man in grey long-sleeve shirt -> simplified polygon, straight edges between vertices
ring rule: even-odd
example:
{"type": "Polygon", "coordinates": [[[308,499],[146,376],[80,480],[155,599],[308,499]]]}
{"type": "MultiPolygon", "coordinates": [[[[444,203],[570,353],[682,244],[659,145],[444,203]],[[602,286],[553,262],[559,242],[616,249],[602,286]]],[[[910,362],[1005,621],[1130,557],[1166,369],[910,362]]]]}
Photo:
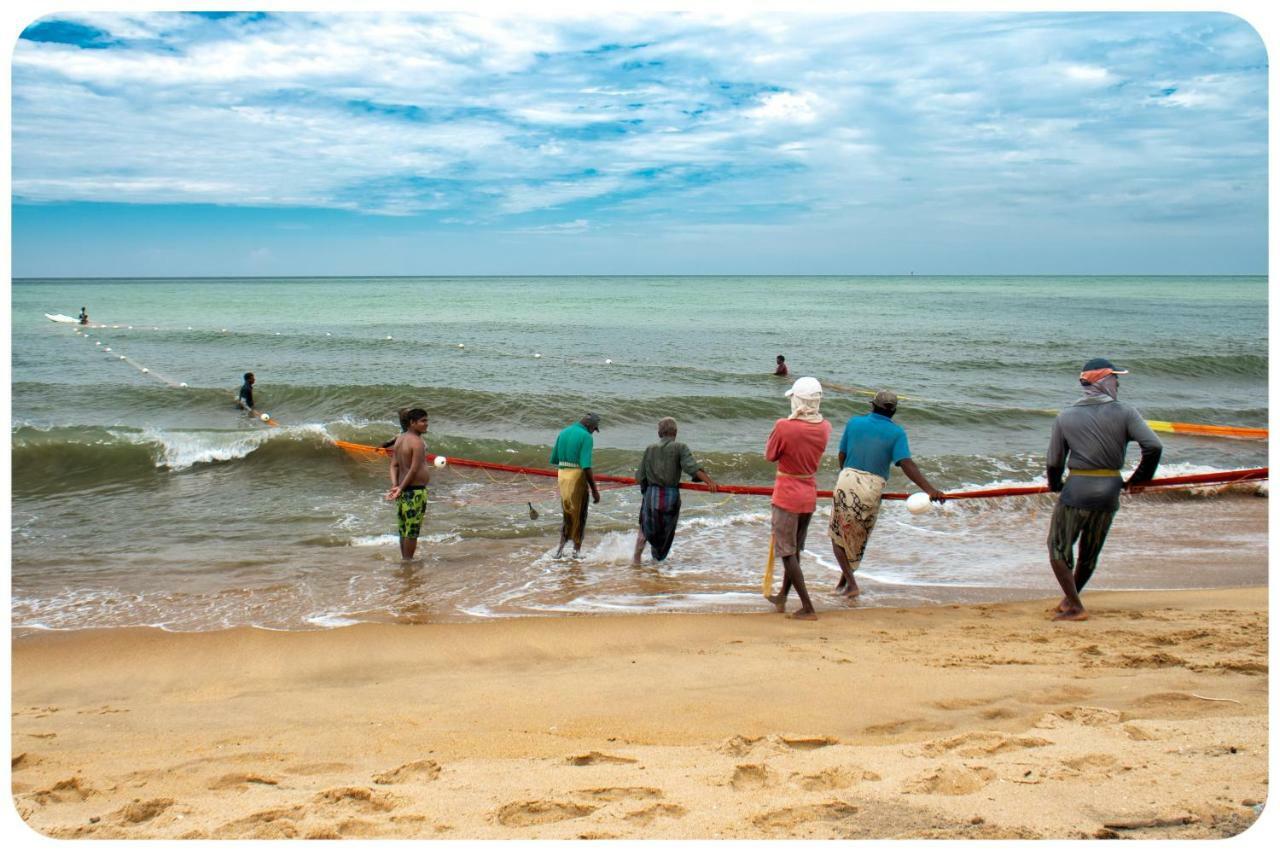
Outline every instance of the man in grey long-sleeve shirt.
{"type": "Polygon", "coordinates": [[[1118,375],[1128,374],[1103,357],[1086,362],[1079,377],[1085,397],[1059,413],[1054,425],[1046,462],[1050,490],[1061,493],[1052,518],[1048,541],[1050,563],[1064,594],[1054,620],[1084,620],[1088,617],[1079,596],[1091,576],[1119,504],[1120,491],[1151,479],[1159,462],[1163,446],[1137,410],[1118,401],[1118,375]],[[1127,482],[1120,476],[1128,442],[1136,441],[1141,448],[1141,461],[1127,482]],[[1079,540],[1079,556],[1073,560],[1073,548],[1079,540]],[[1064,468],[1070,472],[1064,484],[1064,468]]]}
{"type": "Polygon", "coordinates": [[[639,565],[645,544],[650,544],[654,560],[661,562],[666,558],[673,542],[681,504],[679,486],[682,472],[707,485],[710,492],[716,493],[717,485],[695,460],[687,445],[675,440],[678,428],[675,419],[666,416],[658,422],[659,442],[646,448],[635,477],[642,493],[638,530],[632,564],[639,565]]]}

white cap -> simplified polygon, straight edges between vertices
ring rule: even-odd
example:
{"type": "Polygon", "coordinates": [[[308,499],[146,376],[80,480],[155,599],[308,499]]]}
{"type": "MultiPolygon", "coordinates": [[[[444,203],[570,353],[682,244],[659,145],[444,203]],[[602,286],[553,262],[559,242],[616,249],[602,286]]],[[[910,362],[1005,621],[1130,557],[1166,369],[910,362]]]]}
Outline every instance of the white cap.
{"type": "Polygon", "coordinates": [[[823,391],[820,383],[816,378],[810,377],[801,377],[796,380],[791,388],[784,394],[787,398],[795,395],[803,397],[809,397],[821,395],[823,391]]]}

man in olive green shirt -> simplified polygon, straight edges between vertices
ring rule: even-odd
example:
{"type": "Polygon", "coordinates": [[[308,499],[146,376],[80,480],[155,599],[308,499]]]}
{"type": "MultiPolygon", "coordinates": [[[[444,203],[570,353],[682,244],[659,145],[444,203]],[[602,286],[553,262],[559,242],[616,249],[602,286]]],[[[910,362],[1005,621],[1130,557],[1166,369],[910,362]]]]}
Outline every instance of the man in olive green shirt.
{"type": "Polygon", "coordinates": [[[686,444],[676,441],[677,423],[673,418],[667,417],[658,422],[659,442],[647,447],[636,474],[637,482],[642,492],[642,501],[633,564],[639,565],[645,544],[649,542],[654,559],[660,562],[666,558],[673,542],[680,509],[679,483],[682,471],[693,479],[706,483],[711,493],[717,492],[717,485],[696,462],[686,444]]]}

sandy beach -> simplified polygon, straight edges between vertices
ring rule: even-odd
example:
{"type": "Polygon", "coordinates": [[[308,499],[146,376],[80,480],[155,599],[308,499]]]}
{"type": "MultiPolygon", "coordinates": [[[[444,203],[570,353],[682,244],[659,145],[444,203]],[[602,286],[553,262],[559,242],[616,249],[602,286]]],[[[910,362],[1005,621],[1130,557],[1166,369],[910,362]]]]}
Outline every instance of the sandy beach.
{"type": "Polygon", "coordinates": [[[768,614],[526,619],[474,624],[372,625],[303,633],[241,630],[186,635],[146,630],[50,633],[16,639],[13,645],[12,794],[27,825],[52,837],[191,838],[393,837],[522,838],[1226,837],[1247,829],[1256,818],[1267,791],[1267,599],[1264,587],[1206,591],[1097,593],[1086,598],[1094,619],[1082,624],[1050,624],[1045,610],[1055,601],[830,612],[811,625],[768,614]]]}

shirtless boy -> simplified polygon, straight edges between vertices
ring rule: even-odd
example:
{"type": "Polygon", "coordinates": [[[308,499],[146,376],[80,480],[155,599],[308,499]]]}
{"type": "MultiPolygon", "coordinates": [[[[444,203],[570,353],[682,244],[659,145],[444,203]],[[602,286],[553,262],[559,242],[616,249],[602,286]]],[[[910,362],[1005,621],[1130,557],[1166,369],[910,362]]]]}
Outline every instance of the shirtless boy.
{"type": "Polygon", "coordinates": [[[428,427],[428,413],[419,407],[407,412],[408,428],[396,439],[391,456],[391,473],[394,484],[385,499],[397,501],[399,543],[402,558],[408,560],[414,556],[420,531],[425,517],[427,493],[426,487],[430,480],[431,465],[427,461],[425,443],[423,437],[428,427]]]}

